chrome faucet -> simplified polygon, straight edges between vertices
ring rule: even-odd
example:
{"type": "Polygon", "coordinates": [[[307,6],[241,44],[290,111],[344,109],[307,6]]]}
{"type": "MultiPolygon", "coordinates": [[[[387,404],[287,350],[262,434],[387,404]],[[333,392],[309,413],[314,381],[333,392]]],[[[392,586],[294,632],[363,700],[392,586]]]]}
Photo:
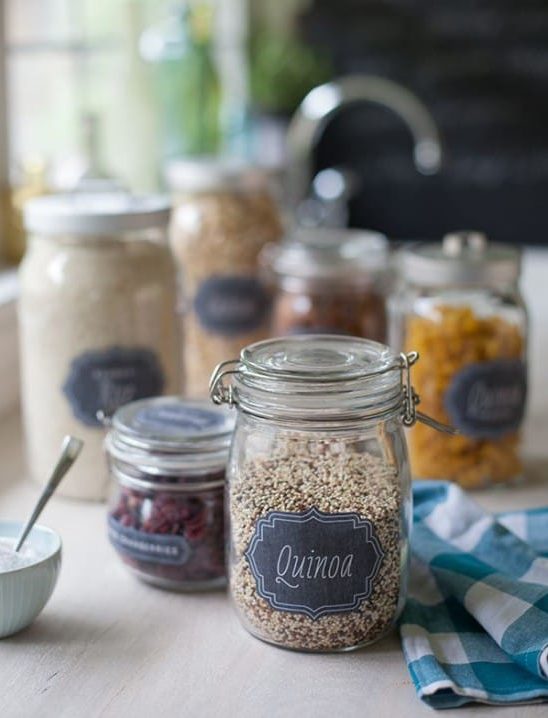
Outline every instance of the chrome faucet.
{"type": "MultiPolygon", "coordinates": [[[[390,109],[400,117],[408,127],[414,139],[414,162],[418,172],[426,175],[438,173],[441,165],[442,155],[441,142],[437,126],[430,112],[414,94],[399,84],[383,78],[365,75],[350,75],[316,87],[307,94],[291,120],[287,136],[289,205],[296,213],[314,191],[315,179],[312,174],[312,155],[326,127],[334,115],[349,105],[364,102],[376,103],[390,109]]],[[[341,189],[339,198],[331,197],[332,202],[346,202],[351,192],[345,184],[345,170],[340,175],[339,185],[341,189]]],[[[334,214],[340,218],[340,209],[334,214]]],[[[316,199],[322,200],[316,192],[316,199]]]]}

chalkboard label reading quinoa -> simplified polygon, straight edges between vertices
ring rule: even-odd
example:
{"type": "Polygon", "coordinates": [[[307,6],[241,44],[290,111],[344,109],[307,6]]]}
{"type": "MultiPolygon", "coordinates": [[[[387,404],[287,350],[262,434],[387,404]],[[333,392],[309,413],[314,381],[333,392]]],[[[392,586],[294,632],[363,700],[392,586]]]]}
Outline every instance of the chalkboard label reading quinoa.
{"type": "Polygon", "coordinates": [[[455,375],[445,395],[445,406],[453,425],[466,435],[478,439],[491,439],[503,436],[518,429],[523,419],[525,407],[527,385],[525,364],[519,360],[497,360],[471,364],[465,367],[455,375]]]}
{"type": "Polygon", "coordinates": [[[164,375],[156,354],[147,349],[114,347],[106,350],[90,351],[80,355],[72,361],[68,377],[63,388],[64,393],[70,403],[75,417],[88,426],[101,426],[97,415],[100,410],[109,417],[117,408],[134,400],[162,394],[164,386],[164,375]]]}
{"type": "Polygon", "coordinates": [[[384,554],[372,523],[355,513],[326,513],[313,507],[302,513],[271,512],[257,522],[254,535],[245,554],[257,584],[257,593],[268,602],[273,609],[304,614],[315,620],[327,614],[343,613],[356,610],[371,594],[384,554]]]}
{"type": "Polygon", "coordinates": [[[121,553],[138,561],[152,562],[156,564],[179,566],[184,565],[188,560],[191,554],[189,545],[185,538],[179,535],[165,534],[153,534],[125,526],[110,515],[108,519],[109,538],[114,547],[121,553]]]}
{"type": "Polygon", "coordinates": [[[259,328],[267,319],[271,306],[270,296],[261,282],[254,277],[248,276],[213,276],[201,283],[194,300],[194,308],[200,324],[207,330],[220,335],[231,336],[247,333],[259,328]]]}

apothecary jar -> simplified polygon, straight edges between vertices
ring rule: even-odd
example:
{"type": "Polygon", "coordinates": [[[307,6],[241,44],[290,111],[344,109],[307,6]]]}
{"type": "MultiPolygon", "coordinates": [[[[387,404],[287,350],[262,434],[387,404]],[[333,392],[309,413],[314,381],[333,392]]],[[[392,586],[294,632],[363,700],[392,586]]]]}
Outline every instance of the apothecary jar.
{"type": "Polygon", "coordinates": [[[456,232],[446,236],[442,242],[420,243],[405,249],[400,258],[402,284],[391,300],[390,345],[401,350],[415,349],[423,356],[414,376],[416,388],[421,397],[421,409],[439,421],[451,424],[459,430],[458,438],[432,433],[424,426],[417,425],[408,435],[413,477],[425,479],[450,479],[467,488],[478,488],[490,483],[506,483],[520,476],[522,469],[520,458],[520,430],[524,416],[527,386],[527,313],[519,287],[520,255],[518,248],[489,242],[483,234],[476,232],[456,232]]]}
{"type": "Polygon", "coordinates": [[[311,335],[268,340],[246,347],[237,361],[220,365],[212,378],[210,388],[213,401],[236,405],[237,418],[228,468],[229,581],[232,598],[243,625],[258,638],[287,648],[309,651],[342,651],[374,642],[391,629],[403,605],[406,589],[411,502],[409,471],[403,425],[414,421],[413,393],[408,383],[410,365],[417,357],[395,355],[388,347],[372,341],[335,335],[311,335]]]}

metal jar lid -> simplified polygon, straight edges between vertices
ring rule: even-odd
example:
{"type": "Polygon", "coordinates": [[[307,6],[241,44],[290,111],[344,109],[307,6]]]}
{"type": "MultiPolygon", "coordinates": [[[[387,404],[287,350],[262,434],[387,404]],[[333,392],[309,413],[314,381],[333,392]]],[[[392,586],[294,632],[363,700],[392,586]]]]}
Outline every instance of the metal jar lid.
{"type": "Polygon", "coordinates": [[[264,249],[261,259],[263,266],[272,273],[284,286],[301,282],[331,282],[342,281],[346,284],[350,283],[367,284],[377,280],[386,273],[388,266],[388,239],[380,233],[366,230],[315,228],[301,228],[296,230],[282,243],[269,245],[264,249]]]}
{"type": "Polygon", "coordinates": [[[74,193],[43,196],[29,200],[24,209],[24,220],[26,231],[46,235],[111,236],[120,233],[167,227],[170,215],[170,202],[168,198],[160,195],[133,195],[123,192],[93,192],[89,193],[75,192],[74,193]]]}
{"type": "Polygon", "coordinates": [[[521,266],[521,254],[517,247],[489,242],[484,233],[472,231],[463,231],[447,234],[441,242],[416,244],[402,251],[400,257],[400,267],[403,278],[410,283],[431,287],[442,287],[446,285],[456,285],[468,287],[491,286],[514,284],[519,278],[521,266]]]}
{"type": "Polygon", "coordinates": [[[235,417],[226,407],[214,407],[206,400],[189,401],[173,396],[139,400],[126,405],[117,410],[112,419],[112,425],[106,440],[106,450],[117,464],[124,464],[126,472],[131,473],[131,467],[147,474],[160,476],[164,475],[171,476],[188,473],[190,482],[193,475],[223,469],[227,461],[235,417]]]}

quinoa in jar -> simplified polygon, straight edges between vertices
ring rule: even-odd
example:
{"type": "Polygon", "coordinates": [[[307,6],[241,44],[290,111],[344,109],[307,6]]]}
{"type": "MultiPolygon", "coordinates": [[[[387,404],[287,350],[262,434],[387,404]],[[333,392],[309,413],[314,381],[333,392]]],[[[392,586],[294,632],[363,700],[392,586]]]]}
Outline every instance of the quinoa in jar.
{"type": "Polygon", "coordinates": [[[200,401],[185,401],[176,397],[165,397],[134,402],[116,412],[106,443],[109,466],[116,488],[111,499],[108,517],[109,538],[120,557],[133,573],[146,582],[165,588],[185,591],[219,587],[225,584],[224,537],[224,505],[225,467],[234,419],[229,412],[200,401]]]}
{"type": "Polygon", "coordinates": [[[239,359],[220,366],[212,377],[211,395],[214,402],[231,404],[238,409],[227,475],[227,514],[229,518],[229,582],[231,597],[243,626],[258,638],[279,646],[303,651],[344,651],[374,642],[391,630],[405,602],[411,515],[410,477],[404,427],[414,423],[417,397],[410,383],[411,366],[417,359],[416,353],[397,355],[380,343],[353,337],[314,335],[267,340],[244,348],[239,359]]]}

